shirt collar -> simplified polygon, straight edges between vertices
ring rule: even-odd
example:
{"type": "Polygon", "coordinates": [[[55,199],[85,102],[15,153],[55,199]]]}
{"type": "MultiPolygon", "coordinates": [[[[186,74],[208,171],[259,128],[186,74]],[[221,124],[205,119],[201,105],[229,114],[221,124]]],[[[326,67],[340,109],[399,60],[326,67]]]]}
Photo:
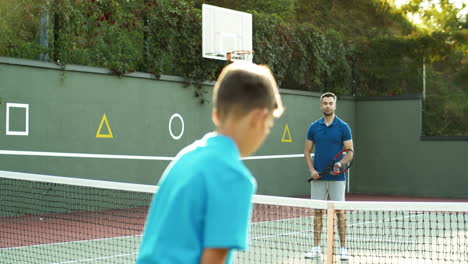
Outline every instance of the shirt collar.
{"type": "Polygon", "coordinates": [[[233,156],[240,157],[240,152],[236,144],[232,138],[221,134],[215,131],[216,132],[210,132],[205,135],[202,140],[208,144],[213,144],[222,145],[223,147],[227,152],[229,148],[233,156]]]}
{"type": "MultiPolygon", "coordinates": [[[[330,126],[332,125],[334,125],[338,124],[339,120],[338,116],[335,114],[335,119],[334,117],[332,124],[331,122],[330,126]]],[[[324,118],[323,116],[320,120],[319,118],[319,123],[324,125],[326,126],[324,119],[324,118]]]]}

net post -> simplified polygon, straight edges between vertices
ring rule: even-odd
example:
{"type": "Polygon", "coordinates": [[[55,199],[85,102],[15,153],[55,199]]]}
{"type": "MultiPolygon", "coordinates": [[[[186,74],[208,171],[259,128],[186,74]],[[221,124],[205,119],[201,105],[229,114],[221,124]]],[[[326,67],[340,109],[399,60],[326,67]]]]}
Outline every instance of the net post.
{"type": "Polygon", "coordinates": [[[328,201],[327,206],[327,255],[326,253],[327,259],[327,264],[333,264],[334,262],[333,255],[334,257],[333,251],[334,253],[334,228],[335,208],[333,203],[328,201]]]}

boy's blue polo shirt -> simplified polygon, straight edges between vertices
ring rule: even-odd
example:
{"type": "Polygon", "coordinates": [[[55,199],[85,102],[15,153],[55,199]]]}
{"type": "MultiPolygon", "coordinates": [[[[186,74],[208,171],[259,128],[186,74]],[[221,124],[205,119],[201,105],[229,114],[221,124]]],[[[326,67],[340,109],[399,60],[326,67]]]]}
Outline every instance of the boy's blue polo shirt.
{"type": "Polygon", "coordinates": [[[185,263],[200,263],[201,254],[204,248],[231,248],[226,264],[232,262],[232,249],[246,250],[248,245],[248,231],[252,208],[252,196],[256,189],[256,181],[240,159],[240,154],[234,142],[231,138],[213,133],[209,133],[203,138],[195,142],[182,150],[166,169],[159,183],[159,189],[151,204],[136,264],[162,263],[166,264],[185,263]]]}
{"type": "MultiPolygon", "coordinates": [[[[314,168],[319,172],[325,169],[333,159],[336,154],[343,150],[343,142],[352,139],[352,135],[351,130],[348,124],[336,116],[333,121],[327,128],[323,117],[320,119],[314,122],[309,126],[307,134],[307,139],[314,142],[315,149],[314,162],[314,168]]],[[[345,181],[345,178],[344,174],[337,175],[323,174],[321,180],[345,181]]]]}

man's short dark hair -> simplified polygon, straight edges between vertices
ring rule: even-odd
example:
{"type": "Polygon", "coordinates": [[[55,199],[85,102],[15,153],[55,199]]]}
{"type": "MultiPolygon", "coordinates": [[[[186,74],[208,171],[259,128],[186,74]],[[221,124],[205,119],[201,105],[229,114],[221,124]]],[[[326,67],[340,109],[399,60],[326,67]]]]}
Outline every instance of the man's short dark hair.
{"type": "Polygon", "coordinates": [[[265,108],[272,112],[275,117],[279,117],[283,111],[283,108],[276,82],[270,70],[267,66],[257,65],[252,63],[236,62],[225,67],[221,73],[215,85],[213,95],[213,104],[221,118],[232,113],[241,115],[258,108],[265,108]]]}
{"type": "Polygon", "coordinates": [[[322,94],[320,98],[321,102],[323,98],[327,97],[331,97],[335,99],[336,102],[337,98],[335,94],[331,92],[327,92],[323,94],[322,94]]]}

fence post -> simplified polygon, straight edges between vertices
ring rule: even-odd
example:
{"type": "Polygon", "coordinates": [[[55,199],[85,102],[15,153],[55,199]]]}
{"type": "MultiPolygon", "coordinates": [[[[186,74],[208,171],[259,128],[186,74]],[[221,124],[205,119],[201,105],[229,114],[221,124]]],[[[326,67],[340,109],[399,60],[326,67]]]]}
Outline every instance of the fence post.
{"type": "Polygon", "coordinates": [[[44,51],[39,54],[39,60],[44,61],[48,61],[48,51],[49,47],[48,46],[48,35],[49,19],[49,15],[47,3],[46,4],[43,8],[40,20],[39,41],[40,46],[43,50],[44,51]]]}

